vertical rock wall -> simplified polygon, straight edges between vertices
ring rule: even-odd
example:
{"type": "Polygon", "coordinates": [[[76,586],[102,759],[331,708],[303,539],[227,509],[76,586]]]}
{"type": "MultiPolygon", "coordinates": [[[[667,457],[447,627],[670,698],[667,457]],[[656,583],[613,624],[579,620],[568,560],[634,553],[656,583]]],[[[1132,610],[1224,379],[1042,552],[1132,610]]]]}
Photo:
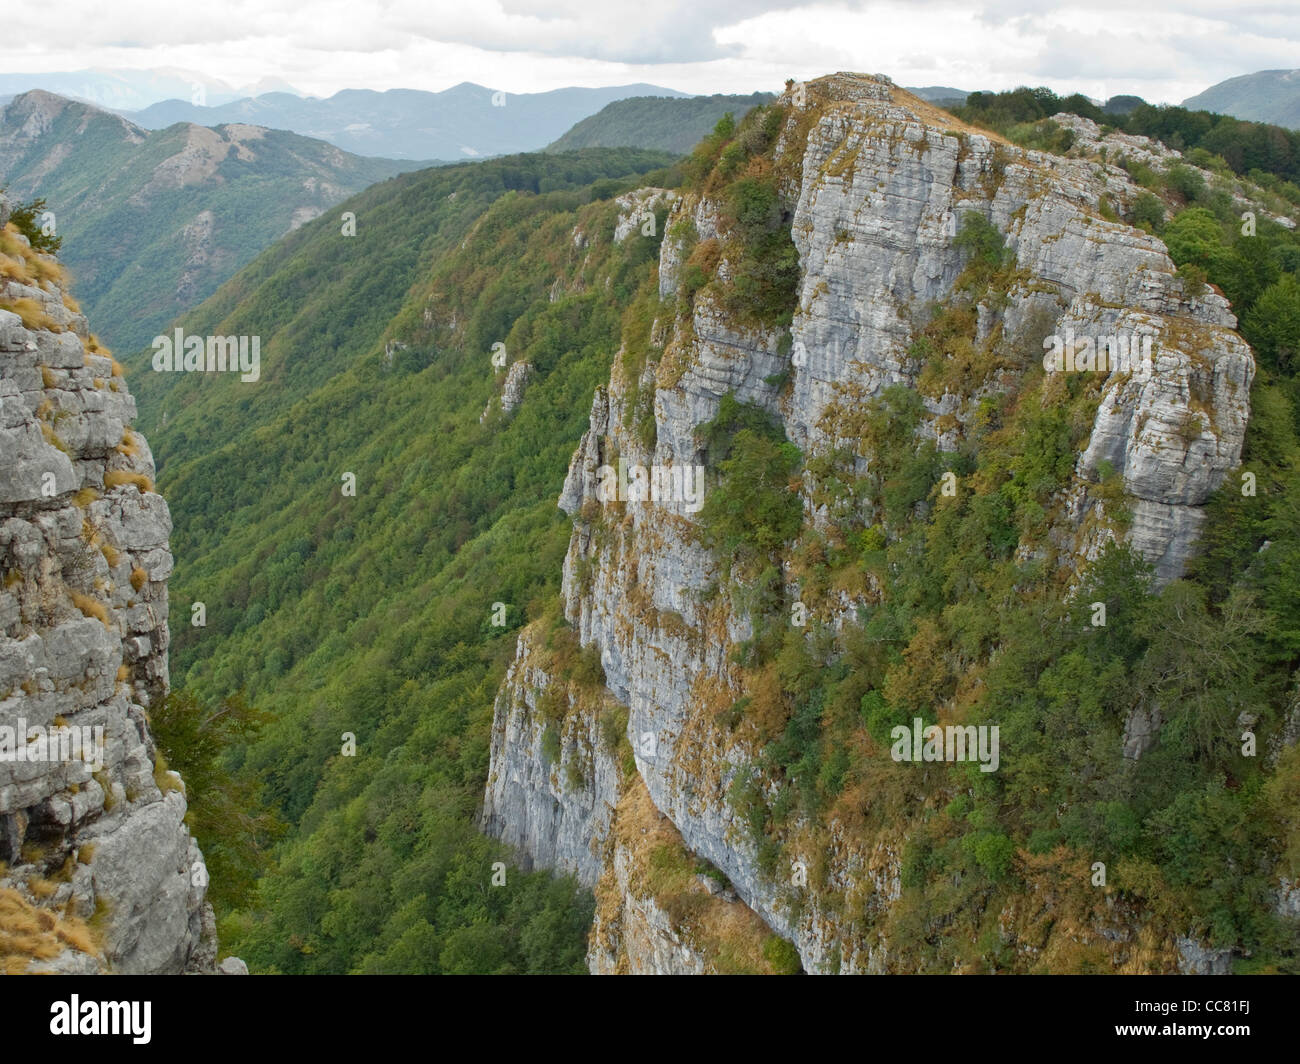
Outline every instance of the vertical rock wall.
{"type": "Polygon", "coordinates": [[[0,274],[0,754],[7,730],[24,749],[21,761],[12,746],[0,760],[0,889],[13,907],[39,909],[87,932],[65,936],[58,956],[6,957],[8,969],[172,973],[208,967],[215,958],[215,938],[202,855],[183,822],[187,804],[179,775],[159,771],[147,714],[168,690],[167,580],[172,568],[168,504],[153,489],[154,463],[146,441],[129,427],[137,411],[118,364],[91,339],[86,321],[59,285],[66,283],[52,258],[34,253],[8,221],[9,207],[0,196],[0,224],[6,249],[0,274]],[[64,727],[104,738],[102,765],[25,741],[64,727]]]}

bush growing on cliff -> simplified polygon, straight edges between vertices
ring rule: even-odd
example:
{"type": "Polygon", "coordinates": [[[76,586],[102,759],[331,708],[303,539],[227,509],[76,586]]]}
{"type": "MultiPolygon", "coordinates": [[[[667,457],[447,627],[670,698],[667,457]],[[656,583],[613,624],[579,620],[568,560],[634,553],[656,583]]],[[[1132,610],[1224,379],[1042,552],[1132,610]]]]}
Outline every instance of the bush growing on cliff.
{"type": "MultiPolygon", "coordinates": [[[[10,223],[26,237],[33,249],[51,254],[58,252],[62,244],[62,237],[46,233],[42,217],[47,209],[46,199],[37,198],[25,203],[11,203],[10,223]]],[[[4,188],[0,188],[0,193],[4,192],[4,188]]]]}
{"type": "Polygon", "coordinates": [[[790,236],[790,214],[782,205],[774,180],[743,176],[728,189],[727,202],[742,251],[727,292],[730,305],[743,315],[767,324],[789,325],[796,302],[799,276],[797,251],[790,236]]]}
{"type": "MultiPolygon", "coordinates": [[[[752,108],[738,126],[728,114],[719,122],[713,133],[697,148],[688,165],[689,186],[703,192],[722,206],[724,246],[717,251],[726,253],[732,268],[731,279],[717,291],[729,312],[746,324],[780,329],[789,326],[797,301],[798,255],[790,233],[792,210],[782,197],[778,176],[764,155],[779,131],[786,112],[778,105],[752,108]]],[[[685,267],[683,275],[689,295],[702,286],[721,257],[715,252],[706,263],[697,257],[685,267]]]]}
{"type": "Polygon", "coordinates": [[[800,451],[786,440],[778,423],[762,409],[739,403],[730,394],[725,396],[714,419],[698,429],[698,436],[722,479],[708,491],[699,518],[703,541],[738,575],[753,577],[768,559],[797,534],[802,523],[802,504],[797,492],[791,489],[791,482],[801,463],[800,451]]]}
{"type": "Polygon", "coordinates": [[[1160,199],[1147,191],[1143,191],[1135,198],[1131,211],[1131,223],[1154,233],[1159,233],[1164,223],[1165,213],[1164,207],[1160,199]]]}

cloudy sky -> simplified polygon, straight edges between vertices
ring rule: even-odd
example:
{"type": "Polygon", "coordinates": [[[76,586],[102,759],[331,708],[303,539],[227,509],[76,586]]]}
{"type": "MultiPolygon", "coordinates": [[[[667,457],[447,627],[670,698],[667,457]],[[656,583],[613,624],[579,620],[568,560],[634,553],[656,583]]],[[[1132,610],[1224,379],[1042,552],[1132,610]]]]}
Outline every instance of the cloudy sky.
{"type": "Polygon", "coordinates": [[[1100,0],[1052,5],[1030,0],[586,0],[208,0],[195,4],[166,0],[53,0],[6,6],[6,74],[95,68],[173,68],[239,86],[278,77],[311,94],[328,95],[344,87],[441,89],[466,80],[515,93],[565,86],[649,82],[692,92],[773,90],[788,77],[805,78],[840,69],[887,73],[901,84],[1001,89],[1029,83],[1099,97],[1132,91],[1153,101],[1176,102],[1232,75],[1300,65],[1300,5],[1294,0],[1180,0],[1100,0]]]}

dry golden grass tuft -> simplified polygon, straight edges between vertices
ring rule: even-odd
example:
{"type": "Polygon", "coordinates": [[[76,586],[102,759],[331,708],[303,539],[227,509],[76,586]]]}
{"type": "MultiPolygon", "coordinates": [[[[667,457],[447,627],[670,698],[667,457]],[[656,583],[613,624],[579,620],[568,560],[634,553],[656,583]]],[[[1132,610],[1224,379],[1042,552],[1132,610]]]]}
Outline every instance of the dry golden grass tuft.
{"type": "Polygon", "coordinates": [[[137,566],[133,568],[130,578],[130,582],[133,589],[138,592],[142,589],[149,579],[148,573],[141,567],[137,566]]]}
{"type": "Polygon", "coordinates": [[[0,970],[5,974],[25,974],[33,962],[52,959],[68,948],[97,957],[101,955],[94,932],[82,919],[34,907],[18,891],[0,887],[0,970]]]}
{"type": "Polygon", "coordinates": [[[57,286],[61,291],[68,286],[67,270],[52,256],[32,248],[30,244],[11,223],[0,231],[0,277],[29,285],[36,285],[47,289],[51,286],[57,286]]]}
{"type": "Polygon", "coordinates": [[[19,316],[25,328],[33,330],[62,331],[62,327],[48,314],[40,302],[29,297],[23,297],[7,303],[6,308],[19,316]]]}
{"type": "Polygon", "coordinates": [[[154,779],[160,791],[165,794],[171,791],[177,791],[184,795],[185,788],[183,783],[178,776],[170,771],[167,763],[162,753],[158,751],[155,756],[154,779]]]}
{"type": "Polygon", "coordinates": [[[134,485],[142,492],[152,491],[154,486],[152,479],[145,474],[133,473],[125,471],[107,471],[104,480],[106,488],[111,489],[128,484],[134,485]]]}
{"type": "Polygon", "coordinates": [[[121,440],[116,449],[119,453],[129,457],[133,457],[138,456],[141,452],[141,448],[139,442],[139,438],[129,429],[125,429],[121,440]]]}
{"type": "Polygon", "coordinates": [[[23,260],[16,258],[4,253],[0,253],[0,280],[9,281],[17,281],[21,283],[28,283],[30,276],[23,260]]]}
{"type": "Polygon", "coordinates": [[[97,618],[106,628],[111,628],[108,610],[105,604],[84,594],[73,591],[71,595],[73,603],[85,616],[97,618]]]}
{"type": "Polygon", "coordinates": [[[40,426],[43,435],[47,443],[66,454],[69,454],[67,446],[64,442],[57,434],[51,424],[42,419],[40,426]]]}
{"type": "Polygon", "coordinates": [[[37,252],[29,257],[28,262],[34,278],[42,287],[47,289],[51,286],[56,286],[61,291],[68,286],[68,276],[64,267],[53,257],[37,252]]]}
{"type": "Polygon", "coordinates": [[[58,884],[41,876],[34,876],[29,881],[27,885],[32,894],[39,900],[44,900],[52,896],[58,890],[58,884]]]}

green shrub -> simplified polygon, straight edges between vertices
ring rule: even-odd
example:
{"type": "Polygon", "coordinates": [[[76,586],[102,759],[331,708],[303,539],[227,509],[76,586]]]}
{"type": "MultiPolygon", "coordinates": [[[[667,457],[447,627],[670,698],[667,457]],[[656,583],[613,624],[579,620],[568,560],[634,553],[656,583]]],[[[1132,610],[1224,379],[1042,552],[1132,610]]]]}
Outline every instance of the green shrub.
{"type": "Polygon", "coordinates": [[[802,964],[797,950],[791,942],[777,935],[772,935],[766,939],[762,948],[763,956],[772,968],[775,974],[784,975],[799,974],[802,970],[802,964]]]}
{"type": "Polygon", "coordinates": [[[10,224],[14,225],[28,240],[33,249],[51,254],[58,252],[62,244],[62,237],[44,233],[41,216],[47,209],[46,199],[37,198],[25,203],[11,204],[10,224]]]}

